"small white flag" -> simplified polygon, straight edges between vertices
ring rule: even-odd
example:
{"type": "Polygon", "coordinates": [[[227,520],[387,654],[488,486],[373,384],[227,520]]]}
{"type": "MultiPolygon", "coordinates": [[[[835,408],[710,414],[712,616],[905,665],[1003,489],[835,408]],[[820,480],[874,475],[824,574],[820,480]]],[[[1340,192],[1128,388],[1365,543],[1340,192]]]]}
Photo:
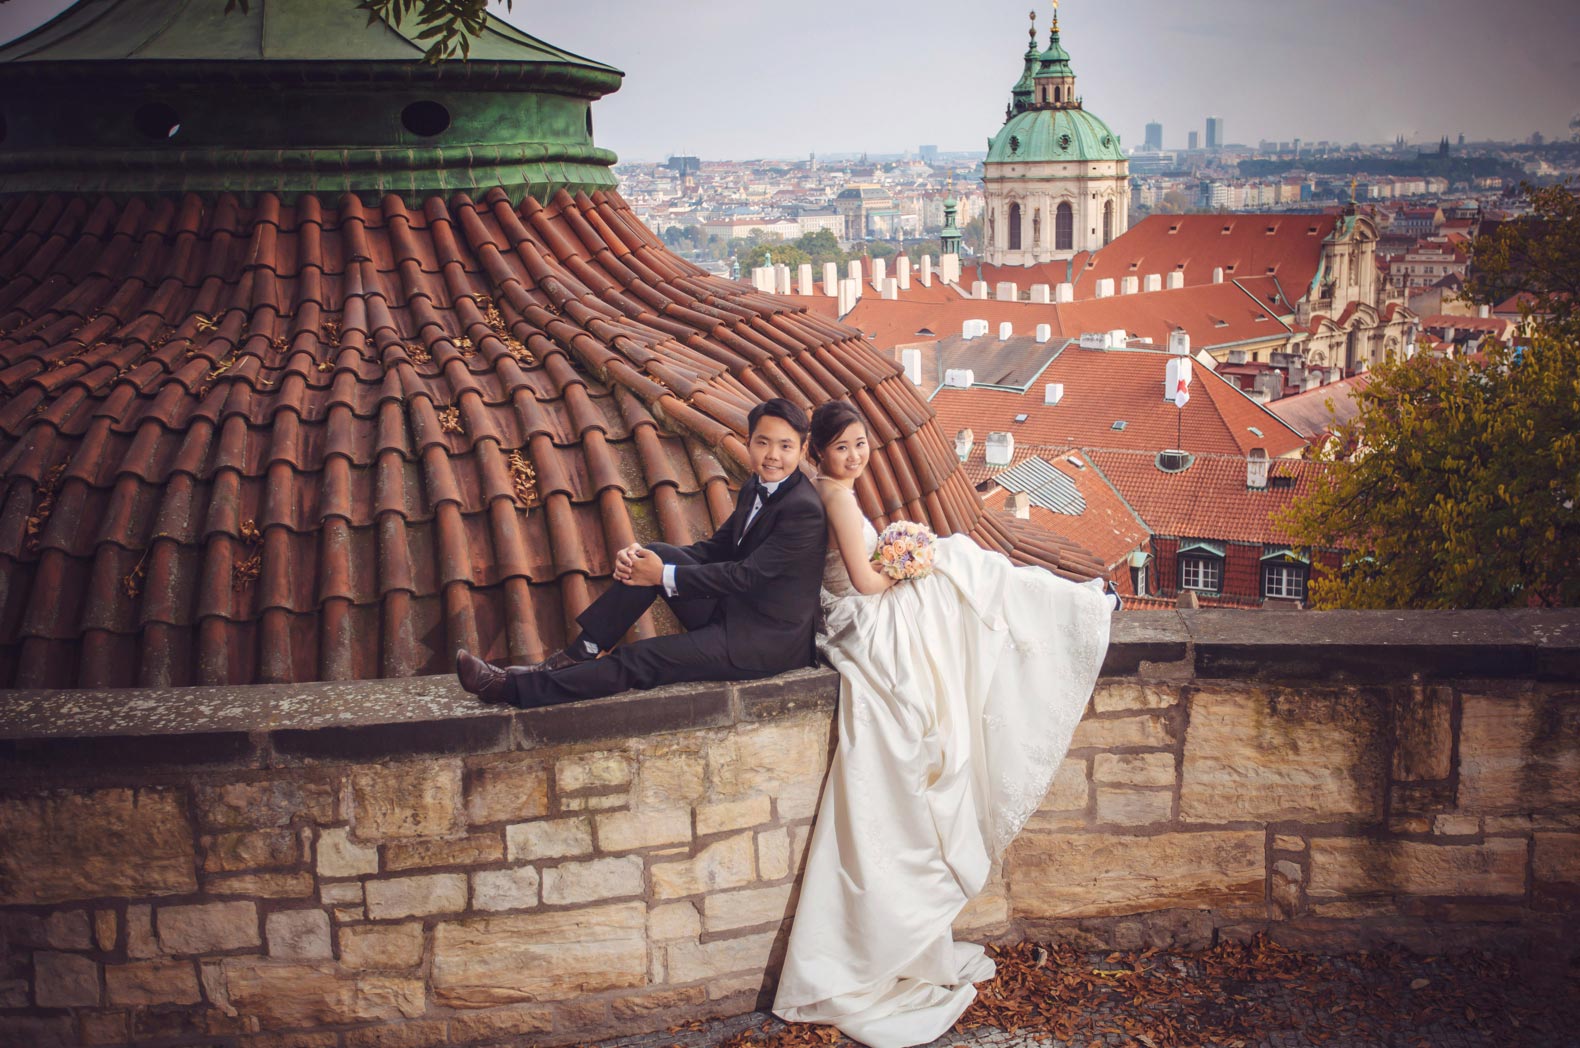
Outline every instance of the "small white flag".
{"type": "Polygon", "coordinates": [[[1184,379],[1180,379],[1176,385],[1173,397],[1176,407],[1182,409],[1189,400],[1188,385],[1188,381],[1184,379]]]}

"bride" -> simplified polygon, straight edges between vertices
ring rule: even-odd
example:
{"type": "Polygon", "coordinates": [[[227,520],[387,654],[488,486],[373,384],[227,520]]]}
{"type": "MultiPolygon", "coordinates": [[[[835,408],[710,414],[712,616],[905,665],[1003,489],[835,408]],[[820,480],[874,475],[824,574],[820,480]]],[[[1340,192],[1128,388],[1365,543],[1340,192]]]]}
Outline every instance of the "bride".
{"type": "Polygon", "coordinates": [[[790,938],[773,1011],[786,1021],[830,1024],[871,1048],[894,1048],[929,1043],[948,1030],[976,996],[973,984],[991,977],[996,967],[979,945],[954,942],[950,926],[965,904],[984,888],[992,866],[1041,802],[1095,684],[1107,647],[1112,599],[1099,582],[1074,584],[1036,567],[1019,567],[961,535],[939,538],[931,576],[898,583],[870,564],[878,533],[859,510],[853,488],[870,455],[866,429],[854,407],[838,401],[819,406],[811,421],[810,446],[831,535],[821,594],[827,630],[818,646],[841,676],[837,744],[813,830],[790,938]]]}

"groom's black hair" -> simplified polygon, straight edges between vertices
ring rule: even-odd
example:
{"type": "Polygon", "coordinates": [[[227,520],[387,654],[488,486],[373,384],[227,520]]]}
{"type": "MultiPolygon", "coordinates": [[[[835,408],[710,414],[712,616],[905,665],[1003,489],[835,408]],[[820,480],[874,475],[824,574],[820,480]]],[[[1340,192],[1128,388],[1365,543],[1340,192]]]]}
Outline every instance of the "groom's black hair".
{"type": "Polygon", "coordinates": [[[765,416],[777,418],[787,423],[798,435],[804,445],[810,428],[806,414],[801,408],[792,402],[782,398],[774,398],[759,404],[751,409],[748,415],[748,440],[755,431],[760,420],[765,416]]]}

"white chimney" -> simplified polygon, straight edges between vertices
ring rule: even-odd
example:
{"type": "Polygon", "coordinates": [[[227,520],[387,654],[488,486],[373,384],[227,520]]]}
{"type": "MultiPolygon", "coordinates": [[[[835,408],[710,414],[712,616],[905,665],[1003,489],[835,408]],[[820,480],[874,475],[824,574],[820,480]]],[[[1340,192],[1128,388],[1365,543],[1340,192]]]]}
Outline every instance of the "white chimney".
{"type": "Polygon", "coordinates": [[[1143,277],[1143,290],[1146,292],[1154,292],[1162,290],[1163,286],[1163,279],[1161,274],[1148,274],[1143,277]]]}
{"type": "Polygon", "coordinates": [[[1168,343],[1168,350],[1171,354],[1189,356],[1191,351],[1191,344],[1190,337],[1187,331],[1179,329],[1170,332],[1168,343]]]}
{"type": "Polygon", "coordinates": [[[1103,333],[1084,332],[1079,339],[1079,344],[1082,349],[1094,349],[1099,350],[1107,348],[1107,336],[1103,333]]]}
{"type": "Polygon", "coordinates": [[[974,383],[974,371],[970,369],[947,369],[945,375],[945,380],[944,384],[946,387],[963,389],[971,387],[974,383]]]}
{"type": "Polygon", "coordinates": [[[776,264],[774,268],[775,286],[776,293],[788,296],[791,292],[791,278],[788,264],[776,264]]]}
{"type": "Polygon", "coordinates": [[[1478,308],[1478,317],[1483,319],[1490,318],[1490,305],[1480,305],[1478,308]]]}
{"type": "Polygon", "coordinates": [[[772,293],[774,278],[772,267],[753,267],[752,272],[752,284],[757,290],[767,293],[772,293]]]}
{"type": "Polygon", "coordinates": [[[960,279],[960,262],[958,253],[949,253],[941,255],[940,263],[940,279],[947,284],[957,284],[960,279]]]}
{"type": "Polygon", "coordinates": [[[932,286],[933,266],[932,259],[930,254],[922,254],[920,261],[920,279],[923,286],[928,287],[932,286]]]}
{"type": "Polygon", "coordinates": [[[1055,302],[1060,303],[1072,303],[1074,300],[1074,290],[1073,283],[1067,282],[1060,282],[1055,287],[1055,302]]]}
{"type": "Polygon", "coordinates": [[[978,280],[973,282],[971,296],[973,299],[984,300],[988,298],[988,285],[986,281],[978,280]]]}
{"type": "Polygon", "coordinates": [[[995,299],[1001,301],[1018,301],[1018,285],[1014,282],[999,282],[996,287],[995,292],[995,299]]]}
{"type": "Polygon", "coordinates": [[[922,385],[922,358],[921,349],[908,349],[901,350],[902,364],[905,375],[914,385],[922,385]]]}
{"type": "Polygon", "coordinates": [[[1061,401],[1064,394],[1064,385],[1061,383],[1049,383],[1045,385],[1045,405],[1056,405],[1061,401]]]}
{"type": "Polygon", "coordinates": [[[1015,442],[1013,434],[1006,432],[989,432],[985,452],[985,458],[988,465],[1008,466],[1013,459],[1015,442]]]}
{"type": "Polygon", "coordinates": [[[1039,324],[1036,328],[1035,335],[1037,343],[1047,343],[1051,338],[1051,324],[1039,324]]]}
{"type": "Polygon", "coordinates": [[[1266,489],[1268,485],[1269,461],[1267,453],[1263,448],[1253,448],[1247,455],[1247,487],[1256,490],[1266,489]]]}
{"type": "Polygon", "coordinates": [[[1029,493],[1023,491],[1010,493],[1006,500],[1005,508],[1018,519],[1029,519],[1030,502],[1029,493]]]}
{"type": "Polygon", "coordinates": [[[1106,334],[1108,348],[1126,348],[1128,341],[1128,332],[1124,329],[1113,329],[1106,334]]]}
{"type": "Polygon", "coordinates": [[[847,278],[857,281],[859,285],[863,278],[863,274],[862,263],[860,259],[850,259],[847,265],[847,278]]]}
{"type": "Polygon", "coordinates": [[[828,297],[837,297],[839,292],[838,283],[839,285],[838,264],[834,262],[826,262],[823,267],[823,286],[824,294],[828,297]]]}
{"type": "Polygon", "coordinates": [[[1100,299],[1114,296],[1115,292],[1115,282],[1113,278],[1104,278],[1097,281],[1095,292],[1095,297],[1100,299]]]}
{"type": "Polygon", "coordinates": [[[1046,304],[1051,303],[1052,299],[1051,289],[1048,284],[1035,284],[1030,287],[1030,301],[1034,303],[1046,304]]]}
{"type": "Polygon", "coordinates": [[[955,440],[955,451],[958,459],[963,462],[968,459],[974,444],[974,435],[972,429],[966,428],[958,431],[955,440]]]}
{"type": "Polygon", "coordinates": [[[1168,289],[1179,289],[1184,287],[1184,275],[1183,271],[1177,270],[1169,272],[1166,276],[1166,285],[1168,289]]]}
{"type": "Polygon", "coordinates": [[[798,294],[802,296],[812,296],[814,292],[813,269],[811,263],[801,263],[798,268],[798,294]]]}
{"type": "Polygon", "coordinates": [[[853,310],[859,297],[859,283],[854,280],[847,278],[839,281],[838,288],[839,295],[838,310],[841,318],[853,310]]]}
{"type": "Polygon", "coordinates": [[[1323,378],[1323,369],[1317,368],[1306,372],[1302,386],[1302,391],[1309,391],[1317,388],[1322,384],[1323,378]]]}
{"type": "Polygon", "coordinates": [[[1013,323],[1008,321],[1000,322],[998,333],[998,337],[999,341],[1005,341],[1012,337],[1013,333],[1013,323]]]}
{"type": "Polygon", "coordinates": [[[898,300],[899,284],[897,278],[891,278],[884,279],[882,287],[882,298],[886,300],[898,300]]]}
{"type": "Polygon", "coordinates": [[[1136,276],[1124,276],[1121,281],[1121,294],[1128,295],[1132,295],[1138,293],[1140,289],[1140,279],[1136,276]]]}
{"type": "Polygon", "coordinates": [[[897,259],[896,266],[896,277],[899,290],[910,290],[911,268],[909,257],[901,254],[897,259]]]}
{"type": "Polygon", "coordinates": [[[881,290],[884,286],[887,279],[887,261],[883,258],[878,258],[873,261],[873,284],[875,289],[881,290]]]}
{"type": "Polygon", "coordinates": [[[1213,284],[1223,284],[1225,277],[1224,269],[1221,267],[1215,267],[1213,271],[1213,284]]]}

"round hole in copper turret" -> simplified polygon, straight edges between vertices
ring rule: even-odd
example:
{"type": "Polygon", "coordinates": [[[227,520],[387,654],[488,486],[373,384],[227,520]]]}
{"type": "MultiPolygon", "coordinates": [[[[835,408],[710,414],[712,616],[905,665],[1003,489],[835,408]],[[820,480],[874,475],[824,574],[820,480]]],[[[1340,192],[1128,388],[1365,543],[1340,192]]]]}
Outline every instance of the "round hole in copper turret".
{"type": "Polygon", "coordinates": [[[450,125],[450,115],[446,106],[431,100],[421,100],[407,105],[403,110],[401,116],[402,123],[406,130],[421,137],[432,137],[443,133],[450,125]]]}
{"type": "Polygon", "coordinates": [[[180,116],[172,106],[161,102],[149,102],[139,107],[133,114],[133,123],[138,132],[147,138],[159,141],[167,140],[176,136],[181,128],[180,116]]]}

